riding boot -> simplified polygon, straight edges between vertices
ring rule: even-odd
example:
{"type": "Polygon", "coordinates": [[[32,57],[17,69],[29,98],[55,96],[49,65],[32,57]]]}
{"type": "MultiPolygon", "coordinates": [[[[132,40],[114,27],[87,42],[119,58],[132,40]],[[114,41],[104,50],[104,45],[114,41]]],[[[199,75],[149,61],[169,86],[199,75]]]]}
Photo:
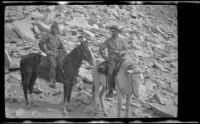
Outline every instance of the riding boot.
{"type": "Polygon", "coordinates": [[[107,92],[106,97],[108,97],[112,98],[113,97],[113,93],[112,80],[112,75],[110,74],[108,74],[107,77],[108,90],[108,94],[107,92]]]}
{"type": "Polygon", "coordinates": [[[53,56],[49,56],[50,65],[49,76],[50,82],[49,87],[54,88],[56,87],[55,84],[56,70],[56,60],[53,56]]]}
{"type": "Polygon", "coordinates": [[[49,74],[50,80],[50,82],[49,87],[53,88],[57,87],[55,85],[55,72],[52,67],[49,74]]]}

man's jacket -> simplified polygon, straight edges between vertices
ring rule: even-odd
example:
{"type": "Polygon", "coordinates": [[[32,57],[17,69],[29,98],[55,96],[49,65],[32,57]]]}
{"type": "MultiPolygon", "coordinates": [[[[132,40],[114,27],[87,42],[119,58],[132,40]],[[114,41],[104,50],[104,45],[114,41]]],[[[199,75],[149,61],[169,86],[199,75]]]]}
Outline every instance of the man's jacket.
{"type": "Polygon", "coordinates": [[[128,44],[120,38],[116,39],[118,40],[113,41],[113,39],[109,38],[102,44],[101,43],[99,50],[101,55],[105,60],[110,59],[119,59],[119,52],[124,51],[122,50],[127,50],[128,48],[128,44]],[[104,52],[103,51],[107,48],[108,50],[108,57],[106,56],[104,52]]]}
{"type": "Polygon", "coordinates": [[[47,54],[47,52],[51,51],[52,52],[57,53],[61,51],[65,51],[65,48],[63,44],[60,40],[58,36],[57,35],[53,35],[49,33],[44,33],[46,34],[43,34],[39,43],[39,46],[42,51],[47,54]]]}

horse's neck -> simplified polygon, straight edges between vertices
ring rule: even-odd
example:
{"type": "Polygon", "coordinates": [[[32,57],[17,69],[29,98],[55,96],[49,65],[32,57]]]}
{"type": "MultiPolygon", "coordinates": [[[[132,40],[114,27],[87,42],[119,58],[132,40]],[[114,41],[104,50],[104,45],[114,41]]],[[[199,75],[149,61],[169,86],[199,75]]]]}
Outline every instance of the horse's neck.
{"type": "Polygon", "coordinates": [[[81,64],[82,64],[83,58],[81,54],[83,54],[78,50],[80,49],[79,46],[77,47],[71,52],[69,56],[70,56],[71,60],[71,61],[76,68],[80,68],[81,64]]]}

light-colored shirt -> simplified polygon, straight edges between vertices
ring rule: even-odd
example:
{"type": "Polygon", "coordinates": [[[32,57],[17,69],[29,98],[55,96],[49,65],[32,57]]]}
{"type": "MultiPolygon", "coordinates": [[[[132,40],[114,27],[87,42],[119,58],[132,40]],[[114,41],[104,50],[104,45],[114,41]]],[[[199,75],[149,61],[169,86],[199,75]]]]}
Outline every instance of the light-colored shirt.
{"type": "Polygon", "coordinates": [[[113,39],[111,38],[112,37],[108,38],[105,42],[100,45],[100,53],[104,59],[115,59],[119,57],[118,51],[119,52],[120,52],[124,50],[127,50],[128,48],[128,43],[126,42],[121,38],[113,39]],[[108,56],[106,57],[105,53],[103,52],[107,47],[108,52],[108,56]]]}

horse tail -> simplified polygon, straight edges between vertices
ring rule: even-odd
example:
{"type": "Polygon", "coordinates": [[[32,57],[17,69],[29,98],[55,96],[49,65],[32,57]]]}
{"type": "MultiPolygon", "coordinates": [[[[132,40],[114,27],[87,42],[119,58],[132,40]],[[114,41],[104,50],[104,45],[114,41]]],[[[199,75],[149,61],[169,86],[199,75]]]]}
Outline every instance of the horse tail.
{"type": "Polygon", "coordinates": [[[23,55],[20,61],[20,66],[21,78],[21,84],[23,87],[24,78],[23,67],[22,67],[24,62],[24,58],[23,55]]]}
{"type": "Polygon", "coordinates": [[[24,74],[22,69],[20,69],[21,75],[21,85],[23,85],[24,79],[24,74]]]}

